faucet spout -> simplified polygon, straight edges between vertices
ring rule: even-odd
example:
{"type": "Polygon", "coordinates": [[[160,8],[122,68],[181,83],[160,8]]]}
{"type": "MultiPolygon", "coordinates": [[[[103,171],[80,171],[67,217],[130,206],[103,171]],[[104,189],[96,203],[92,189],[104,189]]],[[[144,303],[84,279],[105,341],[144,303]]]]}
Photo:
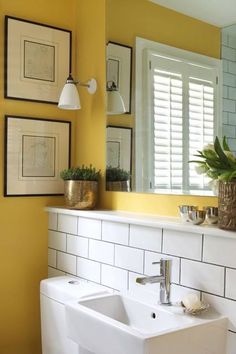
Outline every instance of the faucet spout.
{"type": "Polygon", "coordinates": [[[143,285],[150,283],[152,284],[155,283],[159,283],[165,280],[165,277],[161,275],[157,275],[157,276],[140,277],[136,278],[136,282],[140,284],[144,284],[143,285]]]}
{"type": "Polygon", "coordinates": [[[160,303],[163,304],[169,305],[171,304],[170,299],[170,283],[171,285],[170,278],[170,274],[171,260],[169,259],[161,259],[160,262],[155,262],[152,264],[160,264],[160,275],[153,276],[141,277],[136,278],[136,282],[144,285],[150,283],[160,283],[160,303]]]}

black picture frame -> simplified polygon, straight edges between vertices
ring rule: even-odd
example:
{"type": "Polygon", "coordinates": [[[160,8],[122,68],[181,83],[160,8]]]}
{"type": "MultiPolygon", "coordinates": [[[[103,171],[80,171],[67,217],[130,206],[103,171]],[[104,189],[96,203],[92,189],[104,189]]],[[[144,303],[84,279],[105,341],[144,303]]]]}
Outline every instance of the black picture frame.
{"type": "Polygon", "coordinates": [[[11,99],[53,104],[58,104],[60,93],[71,70],[72,31],[65,29],[20,18],[9,16],[5,16],[4,77],[4,98],[11,99]]]}
{"type": "Polygon", "coordinates": [[[37,196],[63,195],[64,187],[64,183],[60,176],[61,171],[70,167],[71,151],[71,122],[65,120],[47,119],[9,115],[5,115],[4,143],[4,197],[37,196]]]}
{"type": "Polygon", "coordinates": [[[106,78],[107,82],[112,81],[116,84],[117,88],[123,99],[126,111],[125,114],[131,114],[131,107],[132,85],[132,55],[133,47],[116,42],[110,41],[107,44],[107,62],[106,69],[107,67],[106,78]],[[113,74],[108,72],[111,67],[113,71],[113,74]],[[113,65],[109,65],[109,61],[115,64],[113,65]],[[114,70],[116,71],[114,74],[114,70]]]}
{"type": "Polygon", "coordinates": [[[114,167],[123,169],[130,173],[132,177],[132,169],[133,139],[133,129],[130,127],[118,126],[108,125],[106,131],[107,129],[106,140],[107,149],[106,158],[106,166],[114,167]],[[111,143],[115,143],[119,150],[117,154],[119,161],[114,163],[109,159],[109,154],[108,150],[111,143]]]}

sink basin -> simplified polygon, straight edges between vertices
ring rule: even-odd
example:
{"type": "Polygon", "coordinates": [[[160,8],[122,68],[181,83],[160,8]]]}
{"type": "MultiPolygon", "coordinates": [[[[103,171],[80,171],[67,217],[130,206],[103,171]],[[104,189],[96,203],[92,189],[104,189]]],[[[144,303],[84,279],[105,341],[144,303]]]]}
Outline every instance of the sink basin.
{"type": "Polygon", "coordinates": [[[100,354],[216,354],[225,354],[227,320],[212,310],[200,317],[195,317],[184,314],[182,308],[171,306],[152,306],[137,300],[127,295],[117,294],[107,294],[107,295],[92,297],[78,301],[72,301],[66,304],[67,335],[82,347],[93,353],[100,354]]]}

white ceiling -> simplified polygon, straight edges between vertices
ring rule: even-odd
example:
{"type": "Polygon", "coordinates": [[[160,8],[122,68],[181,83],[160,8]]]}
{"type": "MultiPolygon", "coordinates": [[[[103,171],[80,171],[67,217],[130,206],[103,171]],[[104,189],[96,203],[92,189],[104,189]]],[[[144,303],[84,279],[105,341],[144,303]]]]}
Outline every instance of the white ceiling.
{"type": "Polygon", "coordinates": [[[236,23],[236,0],[149,0],[149,1],[171,9],[184,14],[195,18],[219,27],[223,27],[231,25],[236,23]]]}

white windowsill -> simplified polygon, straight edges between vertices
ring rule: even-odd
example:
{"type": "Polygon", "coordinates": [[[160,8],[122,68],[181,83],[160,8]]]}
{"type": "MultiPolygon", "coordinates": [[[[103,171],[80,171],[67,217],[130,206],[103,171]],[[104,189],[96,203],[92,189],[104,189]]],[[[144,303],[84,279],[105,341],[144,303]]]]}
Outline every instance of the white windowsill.
{"type": "Polygon", "coordinates": [[[236,234],[235,231],[228,231],[219,229],[217,226],[213,225],[204,224],[198,225],[193,225],[189,223],[185,223],[181,221],[180,217],[176,217],[156,216],[158,215],[130,212],[121,211],[101,210],[76,210],[68,209],[64,207],[46,207],[44,211],[55,213],[82,217],[116,222],[133,224],[167,229],[186,232],[191,232],[201,234],[205,234],[220,237],[236,238],[236,234]]]}

